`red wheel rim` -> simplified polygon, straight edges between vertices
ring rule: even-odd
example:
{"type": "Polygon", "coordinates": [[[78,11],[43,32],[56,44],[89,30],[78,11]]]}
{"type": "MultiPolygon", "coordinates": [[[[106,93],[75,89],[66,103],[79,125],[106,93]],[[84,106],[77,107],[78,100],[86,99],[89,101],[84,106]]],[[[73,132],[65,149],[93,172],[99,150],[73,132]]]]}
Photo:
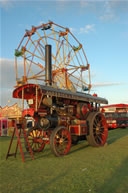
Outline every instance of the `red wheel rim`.
{"type": "Polygon", "coordinates": [[[63,128],[61,129],[56,133],[54,141],[55,146],[56,150],[59,155],[66,155],[68,152],[70,148],[71,144],[71,137],[67,129],[63,128]]]}
{"type": "Polygon", "coordinates": [[[104,114],[99,114],[95,117],[93,125],[93,132],[96,143],[100,145],[104,145],[106,141],[107,137],[108,130],[106,120],[104,116],[102,115],[104,114]]]}

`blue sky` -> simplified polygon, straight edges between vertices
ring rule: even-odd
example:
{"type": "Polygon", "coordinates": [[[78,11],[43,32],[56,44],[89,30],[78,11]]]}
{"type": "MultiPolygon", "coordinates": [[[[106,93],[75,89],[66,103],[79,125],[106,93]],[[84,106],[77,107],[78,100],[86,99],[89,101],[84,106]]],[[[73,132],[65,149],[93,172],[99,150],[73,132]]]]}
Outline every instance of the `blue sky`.
{"type": "Polygon", "coordinates": [[[18,1],[0,0],[0,18],[1,22],[0,39],[1,43],[0,50],[0,68],[1,76],[0,80],[1,84],[0,96],[1,101],[0,102],[2,106],[6,105],[8,100],[14,102],[11,98],[13,87],[15,84],[14,59],[14,52],[25,32],[25,29],[31,29],[32,25],[36,26],[40,24],[45,23],[49,20],[61,25],[69,28],[72,32],[82,44],[86,53],[90,65],[92,77],[91,79],[93,85],[91,93],[97,93],[99,97],[104,97],[109,100],[109,104],[120,103],[128,103],[128,1],[112,0],[114,1],[63,1],[65,0],[57,1],[18,1]]]}

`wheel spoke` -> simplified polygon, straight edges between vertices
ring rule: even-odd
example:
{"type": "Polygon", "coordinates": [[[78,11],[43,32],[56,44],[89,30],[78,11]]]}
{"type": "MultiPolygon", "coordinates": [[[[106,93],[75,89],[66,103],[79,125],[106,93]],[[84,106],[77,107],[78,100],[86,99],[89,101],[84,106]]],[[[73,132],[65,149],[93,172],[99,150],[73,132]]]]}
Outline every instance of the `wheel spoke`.
{"type": "Polygon", "coordinates": [[[90,115],[90,125],[91,135],[88,136],[90,137],[87,136],[88,141],[91,145],[96,146],[101,146],[105,144],[107,137],[107,127],[105,119],[103,114],[99,112],[94,112],[92,118],[90,115]]]}
{"type": "Polygon", "coordinates": [[[70,148],[71,144],[71,137],[68,130],[62,127],[62,128],[60,127],[59,129],[59,127],[55,129],[56,130],[52,132],[54,133],[51,135],[52,138],[50,138],[50,140],[52,139],[52,141],[55,142],[51,144],[50,142],[50,144],[52,148],[54,153],[56,154],[54,155],[61,156],[67,154],[70,148]],[[54,134],[55,132],[55,136],[54,134]]]}
{"type": "MultiPolygon", "coordinates": [[[[45,145],[44,141],[42,139],[43,134],[42,136],[42,130],[37,129],[39,128],[34,129],[36,128],[31,128],[28,130],[28,134],[26,135],[28,135],[28,139],[30,146],[32,149],[32,151],[37,152],[38,152],[42,151],[45,145]]],[[[27,151],[28,149],[26,146],[27,151]]],[[[27,144],[25,145],[27,146],[27,144]]]]}
{"type": "MultiPolygon", "coordinates": [[[[61,69],[64,76],[61,76],[60,81],[58,85],[59,89],[60,87],[65,89],[72,90],[73,88],[76,90],[82,90],[82,86],[88,86],[89,90],[90,90],[89,84],[90,85],[91,85],[90,78],[90,74],[88,62],[85,53],[81,44],[71,32],[71,31],[66,28],[61,26],[54,23],[49,22],[36,27],[34,27],[31,31],[27,31],[24,35],[24,36],[17,49],[15,54],[16,56],[16,62],[15,60],[16,67],[16,78],[20,78],[21,77],[17,77],[19,73],[22,77],[26,77],[26,82],[24,83],[34,83],[30,81],[33,81],[37,83],[39,83],[36,81],[42,81],[44,84],[45,80],[44,81],[43,77],[43,73],[40,72],[40,68],[45,70],[45,46],[48,45],[52,45],[53,49],[52,50],[52,55],[51,53],[53,63],[52,66],[52,71],[61,69]],[[17,57],[21,57],[23,60],[23,66],[24,70],[22,74],[17,72],[21,72],[21,61],[19,65],[18,63],[22,60],[17,61],[17,57]],[[82,81],[82,73],[87,74],[83,77],[87,79],[86,81],[82,81]],[[67,75],[69,70],[70,72],[71,76],[65,76],[65,71],[67,71],[67,75]],[[64,83],[67,81],[67,78],[71,85],[70,87],[64,83]],[[74,68],[74,71],[71,69],[73,64],[74,68]],[[42,77],[39,78],[38,74],[42,75],[42,77]],[[23,41],[25,37],[26,37],[27,41],[23,41]]],[[[54,80],[54,77],[53,79],[57,85],[59,80],[54,80]]],[[[59,76],[59,72],[57,72],[55,76],[59,76]]]]}

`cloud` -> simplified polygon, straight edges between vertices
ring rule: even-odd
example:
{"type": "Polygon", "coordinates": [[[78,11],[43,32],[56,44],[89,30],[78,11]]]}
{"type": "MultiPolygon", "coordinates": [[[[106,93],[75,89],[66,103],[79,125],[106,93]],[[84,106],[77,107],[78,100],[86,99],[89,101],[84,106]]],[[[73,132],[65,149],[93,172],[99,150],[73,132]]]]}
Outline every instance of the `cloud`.
{"type": "Polygon", "coordinates": [[[77,29],[72,27],[69,28],[72,33],[77,32],[77,29]]]}
{"type": "MultiPolygon", "coordinates": [[[[8,100],[11,99],[12,103],[13,102],[16,100],[12,99],[12,92],[14,89],[15,84],[16,85],[15,68],[15,60],[11,59],[4,58],[0,58],[0,85],[1,83],[0,88],[1,88],[0,91],[0,106],[4,106],[6,105],[8,100]]],[[[19,71],[22,72],[23,66],[21,61],[19,61],[19,71]]]]}
{"type": "MultiPolygon", "coordinates": [[[[4,58],[0,58],[0,78],[1,88],[4,89],[4,88],[8,89],[12,88],[16,85],[15,64],[15,60],[11,59],[4,58]]],[[[18,67],[19,75],[20,77],[23,71],[23,64],[19,59],[18,63],[18,67]]]]}
{"type": "Polygon", "coordinates": [[[98,82],[93,84],[92,83],[92,87],[99,87],[110,86],[114,86],[124,84],[120,82],[98,82]]]}
{"type": "Polygon", "coordinates": [[[89,3],[89,2],[84,0],[80,0],[80,7],[83,8],[88,7],[89,3]]]}
{"type": "Polygon", "coordinates": [[[81,27],[79,33],[88,33],[96,30],[95,29],[94,26],[95,28],[95,24],[87,24],[89,25],[85,25],[85,27],[81,27]]]}
{"type": "Polygon", "coordinates": [[[126,0],[125,1],[119,0],[106,0],[108,1],[102,0],[98,0],[96,1],[92,0],[88,1],[84,0],[80,0],[79,3],[79,8],[80,14],[86,14],[88,13],[92,15],[96,15],[97,18],[104,22],[113,21],[114,21],[118,20],[121,16],[122,12],[123,14],[126,13],[127,15],[128,9],[128,1],[126,0]]]}
{"type": "Polygon", "coordinates": [[[128,100],[124,100],[123,103],[127,103],[128,105],[128,100]]]}
{"type": "Polygon", "coordinates": [[[112,1],[103,1],[103,3],[104,3],[102,8],[100,14],[102,14],[99,18],[103,21],[111,21],[119,19],[119,18],[122,12],[123,14],[128,12],[128,1],[114,0],[112,1]]]}
{"type": "Polygon", "coordinates": [[[101,17],[100,15],[100,19],[106,21],[111,20],[115,18],[115,13],[113,8],[112,7],[110,2],[108,1],[107,0],[104,4],[104,8],[103,9],[104,13],[101,17]]]}
{"type": "Polygon", "coordinates": [[[0,0],[0,7],[1,7],[6,10],[8,10],[8,9],[13,7],[13,1],[7,0],[0,0]]]}
{"type": "Polygon", "coordinates": [[[9,89],[14,86],[15,83],[16,85],[15,80],[15,61],[11,59],[7,59],[3,58],[1,59],[0,60],[0,65],[1,77],[0,75],[1,88],[7,88],[9,89]]]}
{"type": "Polygon", "coordinates": [[[72,27],[69,28],[72,33],[76,33],[80,34],[94,32],[95,30],[95,24],[89,24],[87,25],[83,26],[85,27],[80,27],[79,29],[72,27]]]}
{"type": "Polygon", "coordinates": [[[5,107],[3,106],[10,105],[11,105],[17,102],[17,100],[13,98],[12,99],[13,88],[9,89],[10,88],[3,88],[2,90],[1,88],[0,97],[0,106],[5,107]]]}

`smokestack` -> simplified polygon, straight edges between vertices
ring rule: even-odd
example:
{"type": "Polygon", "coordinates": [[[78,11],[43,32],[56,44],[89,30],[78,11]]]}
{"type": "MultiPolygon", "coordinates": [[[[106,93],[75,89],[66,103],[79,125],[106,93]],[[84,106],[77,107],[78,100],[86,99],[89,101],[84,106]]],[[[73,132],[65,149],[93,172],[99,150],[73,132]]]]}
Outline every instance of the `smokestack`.
{"type": "Polygon", "coordinates": [[[45,48],[45,77],[46,85],[52,85],[52,61],[51,54],[52,56],[51,52],[52,50],[51,49],[51,45],[46,45],[45,48]]]}

